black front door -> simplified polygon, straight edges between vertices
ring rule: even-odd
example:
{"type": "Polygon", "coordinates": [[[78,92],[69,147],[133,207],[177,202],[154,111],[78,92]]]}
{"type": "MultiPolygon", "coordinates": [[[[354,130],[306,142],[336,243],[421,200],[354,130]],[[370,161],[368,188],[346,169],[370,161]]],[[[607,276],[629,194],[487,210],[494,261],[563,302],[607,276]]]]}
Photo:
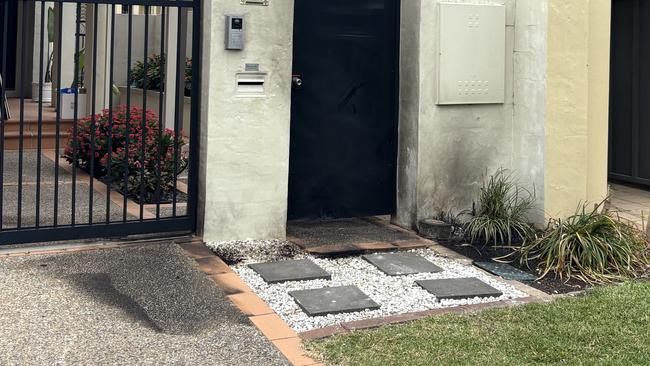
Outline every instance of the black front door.
{"type": "Polygon", "coordinates": [[[0,72],[4,85],[7,90],[12,90],[16,89],[16,69],[18,12],[18,1],[0,1],[0,72]],[[6,60],[6,65],[3,65],[3,60],[6,60]],[[7,74],[3,73],[3,69],[7,74]]]}
{"type": "Polygon", "coordinates": [[[294,20],[294,52],[293,56],[294,86],[292,97],[289,190],[289,218],[333,218],[391,214],[395,211],[396,183],[396,146],[397,142],[396,93],[399,5],[399,0],[330,0],[326,1],[296,0],[294,20]]]}

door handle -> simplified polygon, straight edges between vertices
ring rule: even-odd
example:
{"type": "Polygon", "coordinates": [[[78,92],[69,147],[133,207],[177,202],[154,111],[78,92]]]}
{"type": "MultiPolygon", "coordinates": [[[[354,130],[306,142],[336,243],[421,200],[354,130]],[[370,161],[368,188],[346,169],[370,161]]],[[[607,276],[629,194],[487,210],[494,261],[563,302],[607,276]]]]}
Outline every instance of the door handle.
{"type": "Polygon", "coordinates": [[[302,75],[297,74],[293,74],[295,75],[292,75],[292,86],[295,88],[293,89],[298,89],[302,87],[303,83],[302,75]]]}

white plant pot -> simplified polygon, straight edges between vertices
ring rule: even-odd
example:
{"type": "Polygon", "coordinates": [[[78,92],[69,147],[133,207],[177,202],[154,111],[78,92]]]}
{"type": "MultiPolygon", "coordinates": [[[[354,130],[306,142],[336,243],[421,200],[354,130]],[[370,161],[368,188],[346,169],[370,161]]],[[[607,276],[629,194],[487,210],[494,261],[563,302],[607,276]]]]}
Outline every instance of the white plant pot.
{"type": "MultiPolygon", "coordinates": [[[[42,83],[42,99],[43,103],[51,103],[52,99],[52,82],[42,83]]],[[[32,100],[35,102],[39,102],[39,83],[32,83],[32,100]]]]}
{"type": "MultiPolygon", "coordinates": [[[[71,92],[61,92],[61,119],[66,120],[71,120],[74,118],[75,110],[75,94],[71,92]]],[[[77,102],[76,106],[77,116],[77,120],[81,119],[86,116],[86,94],[81,94],[81,93],[77,95],[77,102]]]]}

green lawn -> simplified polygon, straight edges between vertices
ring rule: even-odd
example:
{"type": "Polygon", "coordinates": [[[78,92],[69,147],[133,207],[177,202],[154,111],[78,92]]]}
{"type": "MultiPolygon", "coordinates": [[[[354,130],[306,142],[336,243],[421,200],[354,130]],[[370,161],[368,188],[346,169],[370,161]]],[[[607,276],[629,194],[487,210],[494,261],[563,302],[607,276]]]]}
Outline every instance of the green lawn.
{"type": "Polygon", "coordinates": [[[325,358],[327,365],[379,365],[383,366],[402,365],[568,365],[650,365],[650,281],[603,288],[593,291],[586,297],[561,299],[549,304],[531,304],[515,308],[487,310],[481,313],[432,317],[401,325],[383,327],[377,330],[352,333],[307,344],[309,350],[325,358]]]}

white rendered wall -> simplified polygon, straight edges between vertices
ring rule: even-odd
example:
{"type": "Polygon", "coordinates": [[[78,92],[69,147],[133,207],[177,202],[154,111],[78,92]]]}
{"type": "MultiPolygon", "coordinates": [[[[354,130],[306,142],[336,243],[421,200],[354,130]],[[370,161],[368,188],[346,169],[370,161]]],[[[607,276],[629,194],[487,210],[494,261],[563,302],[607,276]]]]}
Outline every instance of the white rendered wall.
{"type": "Polygon", "coordinates": [[[241,5],[237,0],[204,1],[202,58],[203,62],[201,113],[202,119],[201,164],[199,225],[205,242],[251,238],[285,238],[288,180],[291,86],[293,0],[270,1],[270,6],[241,5]],[[246,63],[259,63],[262,72],[268,73],[265,98],[243,98],[235,96],[236,74],[243,71],[246,63]],[[224,51],[225,14],[244,14],[246,21],[246,45],[243,51],[224,51]]]}
{"type": "MultiPolygon", "coordinates": [[[[457,0],[451,2],[481,4],[506,4],[506,60],[505,104],[436,106],[436,67],[438,6],[435,0],[402,1],[400,128],[398,183],[398,211],[394,218],[395,223],[412,228],[418,220],[435,215],[442,211],[455,213],[471,207],[486,173],[492,173],[500,167],[512,169],[529,188],[536,187],[539,209],[543,210],[544,123],[545,103],[546,27],[547,17],[545,0],[457,0]]],[[[541,213],[532,220],[542,221],[541,213]]]]}

